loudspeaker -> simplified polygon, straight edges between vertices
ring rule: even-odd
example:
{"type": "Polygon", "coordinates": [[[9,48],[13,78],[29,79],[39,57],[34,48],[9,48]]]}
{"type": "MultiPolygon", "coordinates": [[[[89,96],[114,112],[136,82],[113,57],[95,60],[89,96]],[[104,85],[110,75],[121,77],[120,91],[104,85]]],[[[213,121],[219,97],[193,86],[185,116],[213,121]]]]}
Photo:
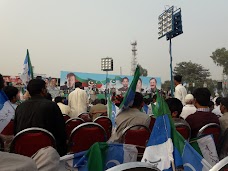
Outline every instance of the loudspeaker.
{"type": "Polygon", "coordinates": [[[218,90],[222,90],[222,82],[217,82],[217,88],[218,90]]]}

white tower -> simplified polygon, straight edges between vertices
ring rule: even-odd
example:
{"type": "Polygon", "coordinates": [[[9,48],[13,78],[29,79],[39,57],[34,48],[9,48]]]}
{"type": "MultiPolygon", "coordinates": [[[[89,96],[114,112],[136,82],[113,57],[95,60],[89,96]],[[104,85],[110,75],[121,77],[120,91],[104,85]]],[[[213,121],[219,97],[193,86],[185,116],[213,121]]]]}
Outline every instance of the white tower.
{"type": "Polygon", "coordinates": [[[137,43],[137,41],[136,41],[132,43],[131,42],[132,48],[132,54],[131,69],[131,75],[135,75],[134,74],[137,64],[137,56],[136,58],[137,52],[136,54],[137,50],[137,47],[136,49],[137,43]]]}

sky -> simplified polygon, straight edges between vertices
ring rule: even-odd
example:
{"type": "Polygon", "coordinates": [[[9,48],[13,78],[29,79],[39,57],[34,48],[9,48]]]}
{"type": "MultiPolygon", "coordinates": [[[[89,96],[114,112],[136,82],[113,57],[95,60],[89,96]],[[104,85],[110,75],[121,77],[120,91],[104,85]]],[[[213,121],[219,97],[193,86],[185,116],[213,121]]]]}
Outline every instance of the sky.
{"type": "Polygon", "coordinates": [[[210,56],[215,49],[224,47],[228,49],[228,15],[227,10],[228,4],[227,0],[148,0],[38,0],[0,0],[0,73],[4,75],[17,75],[22,72],[23,64],[26,54],[26,50],[29,49],[31,61],[34,68],[34,72],[38,74],[46,74],[47,77],[60,77],[60,71],[86,72],[93,73],[104,73],[101,69],[101,58],[108,57],[112,57],[114,62],[114,70],[109,74],[120,74],[120,67],[123,75],[130,75],[132,53],[131,48],[131,42],[137,41],[137,62],[148,70],[148,76],[152,76],[161,77],[162,82],[170,79],[170,70],[169,43],[165,37],[158,40],[158,17],[164,10],[173,5],[176,8],[181,8],[182,14],[183,31],[184,33],[172,40],[173,68],[180,62],[186,62],[190,61],[200,64],[211,72],[211,78],[218,80],[222,79],[222,68],[215,65],[210,56]]]}

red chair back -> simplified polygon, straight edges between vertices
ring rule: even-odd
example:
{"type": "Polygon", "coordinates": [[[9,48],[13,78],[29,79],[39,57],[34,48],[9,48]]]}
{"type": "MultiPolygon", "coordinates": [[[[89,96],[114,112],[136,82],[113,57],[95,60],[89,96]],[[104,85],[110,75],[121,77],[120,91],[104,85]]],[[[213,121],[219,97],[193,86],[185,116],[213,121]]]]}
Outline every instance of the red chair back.
{"type": "Polygon", "coordinates": [[[13,132],[14,128],[14,122],[12,119],[8,124],[3,130],[1,133],[1,134],[6,135],[14,135],[14,130],[13,132]]]}
{"type": "Polygon", "coordinates": [[[199,131],[197,135],[197,137],[200,137],[202,135],[207,135],[212,134],[216,145],[218,145],[218,144],[220,137],[221,133],[221,129],[219,125],[215,123],[210,123],[202,127],[199,131]]]}
{"type": "Polygon", "coordinates": [[[0,151],[4,151],[4,141],[0,136],[0,151]]]}
{"type": "Polygon", "coordinates": [[[34,154],[40,149],[48,146],[52,146],[52,147],[56,148],[56,144],[54,136],[48,131],[44,129],[40,128],[29,128],[21,131],[17,134],[15,136],[12,142],[10,147],[10,151],[11,153],[15,153],[26,156],[30,157],[34,154]]]}
{"type": "Polygon", "coordinates": [[[78,115],[78,118],[80,118],[84,120],[86,122],[92,122],[92,118],[90,113],[82,113],[78,115]]]}
{"type": "Polygon", "coordinates": [[[72,118],[66,121],[66,129],[67,137],[69,138],[71,133],[73,129],[77,127],[79,125],[85,122],[83,119],[79,118],[72,118]]]}
{"type": "Polygon", "coordinates": [[[156,118],[152,116],[150,116],[151,120],[150,123],[149,128],[152,132],[154,124],[156,120],[156,118]]]}
{"type": "Polygon", "coordinates": [[[183,123],[175,123],[176,130],[183,136],[185,140],[189,141],[189,140],[191,137],[191,128],[187,125],[183,123]]]}
{"type": "Polygon", "coordinates": [[[70,119],[70,116],[65,114],[63,114],[63,115],[65,122],[70,119]]]}
{"type": "Polygon", "coordinates": [[[100,124],[105,130],[107,135],[107,139],[109,139],[111,137],[112,131],[112,123],[110,119],[108,117],[104,116],[99,116],[101,117],[98,117],[92,122],[100,124]]]}
{"type": "Polygon", "coordinates": [[[87,150],[96,142],[106,142],[107,138],[106,133],[103,127],[96,123],[95,123],[89,122],[91,123],[84,123],[80,125],[73,129],[72,133],[71,133],[68,145],[68,152],[73,153],[75,153],[87,150]]]}
{"type": "MultiPolygon", "coordinates": [[[[124,145],[125,144],[131,144],[136,145],[142,147],[146,147],[146,145],[149,139],[151,132],[149,128],[143,125],[132,125],[134,126],[129,126],[123,130],[122,136],[124,145]]],[[[138,150],[144,150],[144,148],[138,148],[138,150]]],[[[143,151],[139,151],[139,153],[143,153],[143,151]]]]}

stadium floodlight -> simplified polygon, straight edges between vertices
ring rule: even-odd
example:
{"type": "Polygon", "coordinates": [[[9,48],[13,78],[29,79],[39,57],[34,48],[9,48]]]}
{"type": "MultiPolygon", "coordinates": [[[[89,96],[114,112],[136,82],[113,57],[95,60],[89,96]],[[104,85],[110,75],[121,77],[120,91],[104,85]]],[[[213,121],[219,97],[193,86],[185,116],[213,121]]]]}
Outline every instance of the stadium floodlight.
{"type": "Polygon", "coordinates": [[[158,25],[159,35],[158,39],[163,38],[161,37],[165,36],[172,31],[173,27],[172,28],[173,11],[174,7],[173,6],[163,12],[160,16],[159,14],[158,21],[158,25]]]}
{"type": "Polygon", "coordinates": [[[166,36],[166,39],[170,41],[170,51],[169,49],[170,57],[170,66],[171,84],[171,96],[173,97],[173,79],[172,60],[172,46],[171,39],[183,33],[182,27],[182,23],[181,10],[180,8],[174,11],[174,7],[173,6],[163,12],[162,14],[158,16],[158,39],[162,38],[162,37],[166,36]]]}
{"type": "Polygon", "coordinates": [[[109,57],[105,57],[107,58],[102,58],[101,61],[101,70],[104,71],[113,71],[113,59],[109,57]]]}
{"type": "Polygon", "coordinates": [[[107,58],[102,58],[101,61],[101,69],[102,71],[106,71],[106,81],[105,96],[107,100],[108,88],[108,71],[113,71],[113,59],[109,57],[105,57],[107,58]]]}

